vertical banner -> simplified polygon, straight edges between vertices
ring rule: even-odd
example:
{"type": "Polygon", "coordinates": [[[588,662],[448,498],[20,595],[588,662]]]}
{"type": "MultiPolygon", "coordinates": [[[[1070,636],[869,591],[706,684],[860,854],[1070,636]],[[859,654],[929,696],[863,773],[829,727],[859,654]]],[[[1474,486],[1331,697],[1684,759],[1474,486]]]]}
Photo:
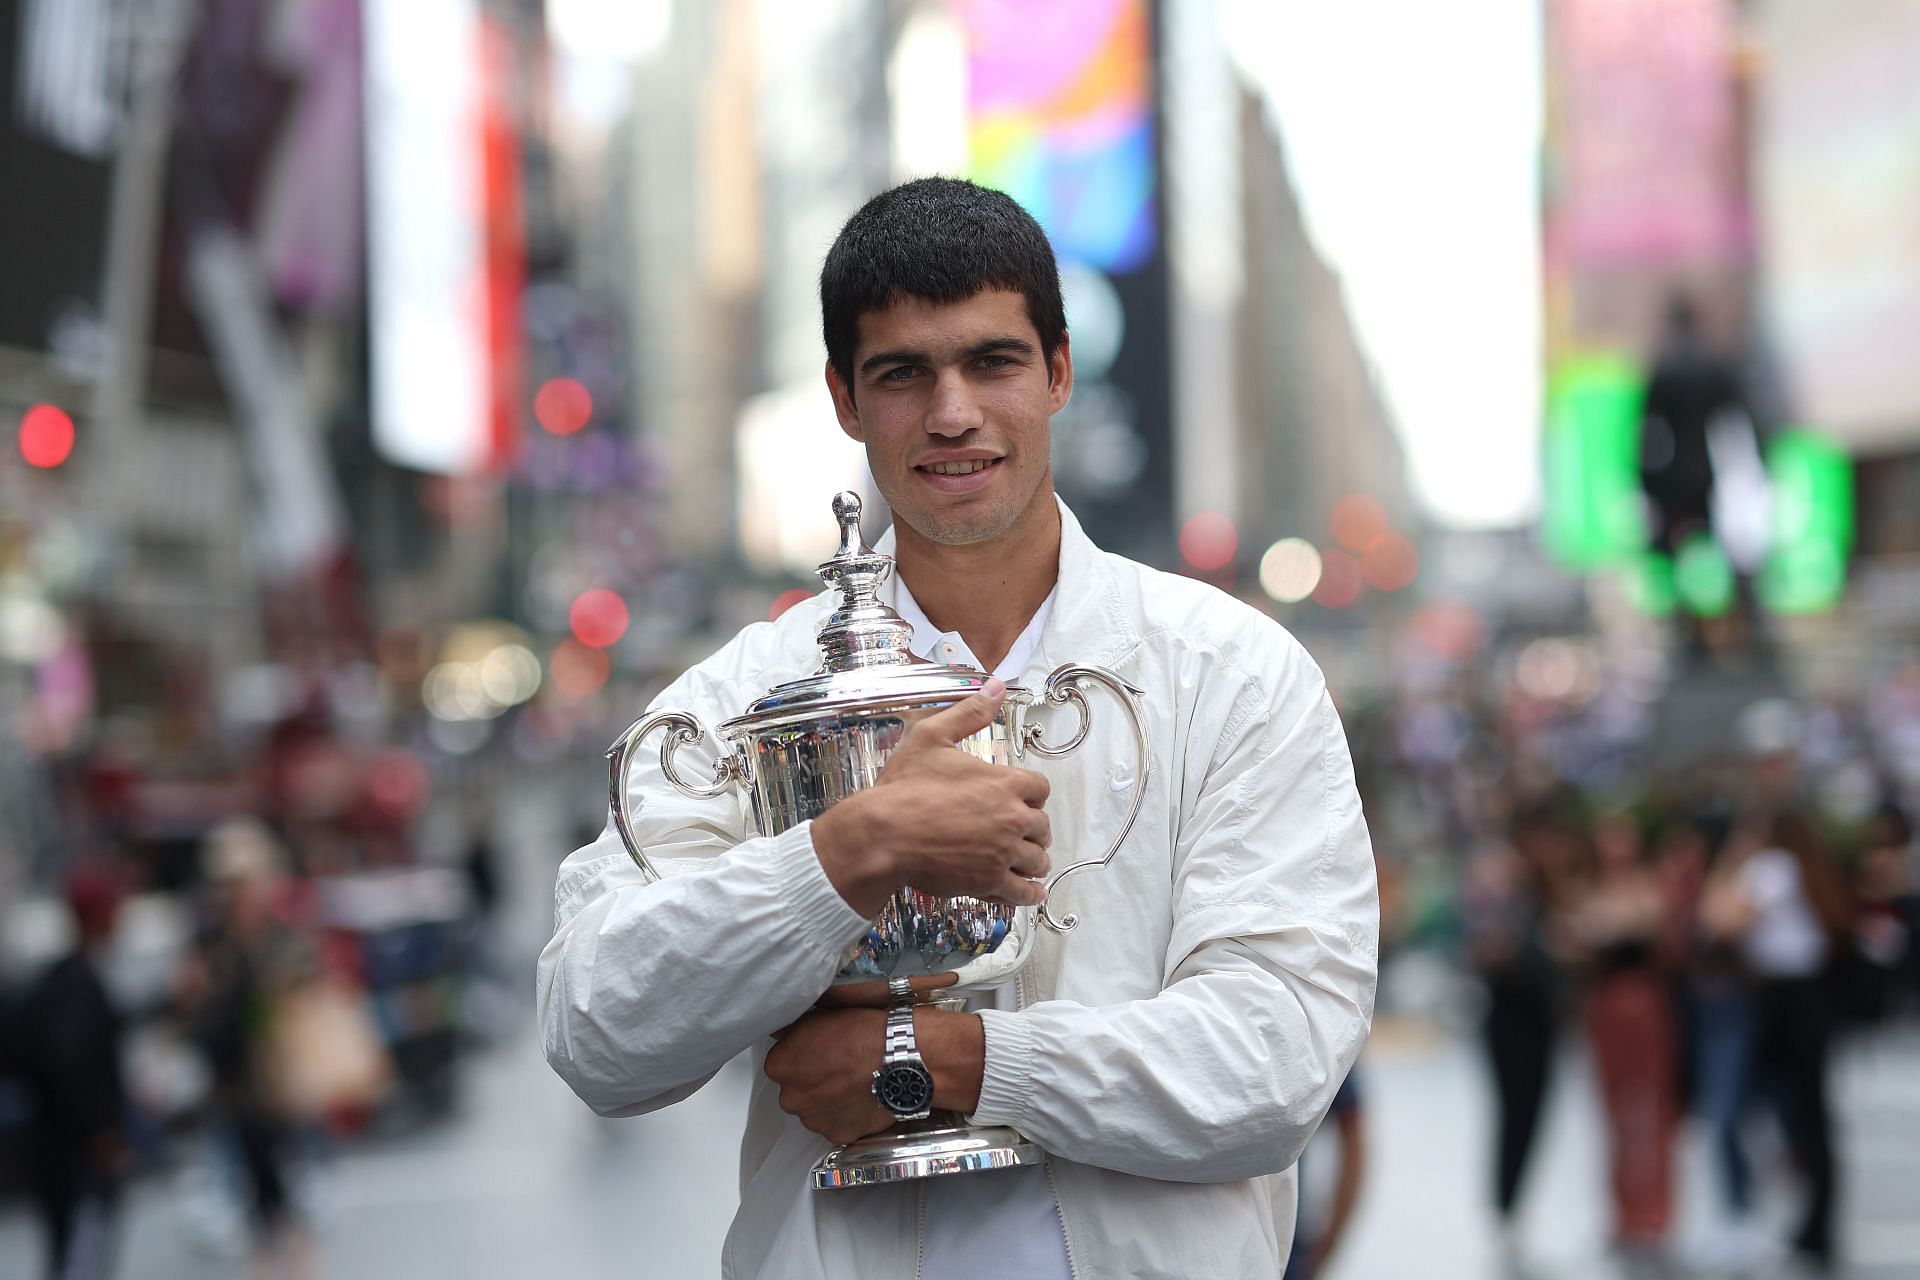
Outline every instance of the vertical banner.
{"type": "Polygon", "coordinates": [[[1073,404],[1055,419],[1055,482],[1097,541],[1116,550],[1152,558],[1171,544],[1173,450],[1167,271],[1164,247],[1153,7],[1148,0],[1067,0],[1039,7],[1012,0],[952,0],[951,8],[967,42],[969,177],[1018,199],[1046,229],[1060,262],[1077,373],[1073,404]]]}
{"type": "Polygon", "coordinates": [[[381,455],[402,466],[443,474],[470,474],[500,467],[509,457],[519,396],[515,362],[521,263],[517,160],[507,104],[508,42],[482,19],[478,0],[365,0],[369,282],[373,439],[381,455]]]}

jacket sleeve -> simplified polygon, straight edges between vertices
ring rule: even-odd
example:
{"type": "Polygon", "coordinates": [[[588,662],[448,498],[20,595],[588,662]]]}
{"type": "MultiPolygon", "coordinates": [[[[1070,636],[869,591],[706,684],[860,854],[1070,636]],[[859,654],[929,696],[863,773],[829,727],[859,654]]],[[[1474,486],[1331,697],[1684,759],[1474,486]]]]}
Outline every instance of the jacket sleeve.
{"type": "Polygon", "coordinates": [[[1289,638],[1287,661],[1242,681],[1213,749],[1195,741],[1205,771],[1190,802],[1177,799],[1181,815],[1174,842],[1173,923],[1159,995],[1099,1008],[1056,999],[1016,1011],[982,1010],[987,1061],[975,1122],[1014,1125],[1048,1151],[1078,1162],[1157,1179],[1199,1182],[1233,1180],[1278,1171],[1295,1163],[1369,1034],[1377,967],[1378,907],[1374,864],[1343,732],[1317,668],[1289,638]]]}
{"type": "MultiPolygon", "coordinates": [[[[868,925],[836,892],[815,855],[807,822],[773,837],[751,836],[744,800],[733,792],[705,801],[688,798],[668,784],[659,767],[659,734],[645,742],[634,765],[628,803],[636,836],[661,879],[648,883],[612,828],[564,861],[556,885],[555,933],[538,960],[537,1012],[548,1062],[579,1096],[602,1115],[639,1115],[690,1096],[731,1057],[801,1015],[831,982],[845,950],[868,925]]],[[[710,728],[726,717],[728,649],[663,692],[650,709],[675,705],[695,711],[710,728]]],[[[710,777],[717,753],[709,741],[678,752],[676,766],[690,777],[710,777]]]]}

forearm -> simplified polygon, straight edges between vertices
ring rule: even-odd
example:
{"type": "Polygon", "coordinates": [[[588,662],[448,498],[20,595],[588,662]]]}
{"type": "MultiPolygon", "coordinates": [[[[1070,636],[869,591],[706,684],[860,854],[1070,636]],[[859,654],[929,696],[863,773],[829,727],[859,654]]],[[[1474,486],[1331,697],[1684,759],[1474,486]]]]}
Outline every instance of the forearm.
{"type": "Polygon", "coordinates": [[[1224,1181],[1277,1171],[1292,1164],[1322,1117],[1367,1033],[1371,986],[1362,1001],[1315,985],[1243,971],[1205,973],[1177,983],[1154,998],[1101,1008],[1054,1001],[1019,1011],[982,1011],[986,1065],[974,1118],[979,1122],[1012,1124],[1055,1155],[1119,1171],[1180,1181],[1224,1181]]]}
{"type": "Polygon", "coordinates": [[[801,1015],[831,982],[845,950],[867,923],[835,891],[813,853],[806,827],[776,837],[751,839],[691,870],[644,885],[616,863],[602,874],[614,884],[588,883],[577,895],[588,900],[569,915],[572,903],[562,904],[563,922],[540,958],[538,996],[543,1038],[550,1063],[586,1102],[602,1113],[633,1113],[675,1100],[745,1047],[801,1015]]]}
{"type": "Polygon", "coordinates": [[[934,1081],[933,1107],[968,1115],[978,1106],[985,1065],[985,1031],[978,1014],[923,1008],[916,1011],[915,1035],[934,1081]]]}

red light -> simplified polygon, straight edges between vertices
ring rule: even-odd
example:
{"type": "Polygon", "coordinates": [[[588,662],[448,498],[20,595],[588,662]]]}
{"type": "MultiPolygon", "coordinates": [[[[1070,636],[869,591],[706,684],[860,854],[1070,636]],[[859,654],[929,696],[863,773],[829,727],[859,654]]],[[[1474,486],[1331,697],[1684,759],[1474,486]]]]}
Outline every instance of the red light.
{"type": "Polygon", "coordinates": [[[769,610],[769,620],[776,620],[789,609],[811,598],[814,593],[804,588],[795,588],[784,592],[775,598],[769,610]]]}
{"type": "Polygon", "coordinates": [[[588,425],[593,415],[592,395],[582,383],[570,377],[556,377],[545,382],[536,393],[534,411],[536,419],[543,428],[554,434],[564,436],[574,434],[588,425]]]}
{"type": "Polygon", "coordinates": [[[629,613],[625,602],[614,592],[600,587],[580,593],[569,609],[569,624],[574,636],[582,643],[597,648],[605,648],[617,642],[625,632],[629,623],[629,613]]]}
{"type": "Polygon", "coordinates": [[[368,771],[368,792],[373,804],[386,816],[403,818],[415,816],[424,810],[431,791],[430,775],[425,765],[410,752],[397,748],[382,751],[376,754],[368,771]]]}
{"type": "Polygon", "coordinates": [[[71,417],[61,409],[51,404],[35,404],[28,409],[21,419],[18,438],[21,454],[30,465],[40,468],[57,468],[70,457],[75,437],[75,428],[71,417]]]}
{"type": "Polygon", "coordinates": [[[1366,548],[1361,557],[1361,570],[1367,585],[1382,592],[1398,591],[1411,585],[1418,575],[1420,566],[1418,551],[1410,540],[1399,534],[1388,533],[1374,539],[1366,548]]]}
{"type": "Polygon", "coordinates": [[[1237,530],[1231,521],[1219,513],[1201,512],[1187,520],[1180,533],[1179,542],[1183,558],[1191,567],[1202,572],[1215,572],[1231,563],[1237,549],[1237,530]]]}
{"type": "Polygon", "coordinates": [[[1334,609],[1343,609],[1352,605],[1358,600],[1364,589],[1360,564],[1352,555],[1337,549],[1326,549],[1322,555],[1322,576],[1311,597],[1322,606],[1334,609]]]}
{"type": "Polygon", "coordinates": [[[610,674],[610,660],[601,649],[588,646],[573,638],[561,642],[554,651],[549,663],[549,677],[554,688],[569,698],[580,699],[591,696],[604,686],[610,674]]]}
{"type": "Polygon", "coordinates": [[[1350,551],[1364,552],[1375,540],[1391,532],[1391,522],[1385,509],[1379,501],[1368,495],[1354,494],[1343,497],[1335,503],[1330,513],[1329,524],[1336,541],[1350,551]]]}

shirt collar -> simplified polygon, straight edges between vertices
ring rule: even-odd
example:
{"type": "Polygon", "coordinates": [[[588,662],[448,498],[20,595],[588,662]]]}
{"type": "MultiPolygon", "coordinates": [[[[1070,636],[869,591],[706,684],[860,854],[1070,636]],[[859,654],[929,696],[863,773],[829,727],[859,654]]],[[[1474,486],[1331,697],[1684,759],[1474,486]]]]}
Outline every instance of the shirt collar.
{"type": "MultiPolygon", "coordinates": [[[[1139,642],[1140,630],[1135,606],[1130,607],[1106,555],[1087,536],[1070,509],[1056,496],[1062,523],[1058,577],[1038,635],[1037,658],[1049,669],[1066,660],[1114,665],[1139,642]]],[[[894,573],[882,587],[880,595],[896,606],[904,585],[894,573]]],[[[896,535],[890,526],[873,546],[877,553],[895,555],[896,535]]],[[[921,638],[916,631],[916,650],[921,638]]]]}
{"type": "MultiPolygon", "coordinates": [[[[894,610],[914,628],[913,652],[918,656],[937,662],[981,668],[982,664],[958,632],[940,632],[928,618],[905,582],[896,576],[894,610]]],[[[1009,683],[1018,683],[1037,647],[1058,591],[1056,583],[992,674],[1009,683]]]]}

